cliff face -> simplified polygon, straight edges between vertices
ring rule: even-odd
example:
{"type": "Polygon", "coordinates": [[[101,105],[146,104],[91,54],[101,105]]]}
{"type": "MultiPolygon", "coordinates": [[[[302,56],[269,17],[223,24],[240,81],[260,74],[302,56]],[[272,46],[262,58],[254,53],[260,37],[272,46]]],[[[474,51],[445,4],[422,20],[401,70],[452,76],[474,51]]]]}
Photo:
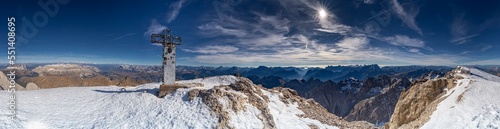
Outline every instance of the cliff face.
{"type": "MultiPolygon", "coordinates": [[[[410,85],[408,79],[400,79],[392,78],[385,75],[376,77],[370,77],[363,81],[352,79],[341,81],[337,83],[330,81],[322,82],[319,80],[310,79],[306,81],[305,80],[299,81],[292,81],[284,85],[288,87],[298,90],[300,95],[306,98],[311,98],[313,99],[322,105],[330,112],[342,117],[348,116],[358,102],[366,99],[371,98],[386,92],[389,91],[388,93],[396,92],[401,91],[402,90],[390,90],[393,89],[402,89],[410,85]]],[[[357,114],[353,114],[346,120],[370,120],[364,116],[354,116],[359,114],[357,114]]],[[[385,99],[390,99],[384,97],[395,97],[397,100],[397,96],[381,96],[378,98],[385,99]]],[[[380,121],[388,121],[388,119],[381,119],[380,121]]],[[[377,119],[372,121],[376,123],[377,119]]],[[[374,110],[370,108],[369,110],[374,110]]]]}
{"type": "Polygon", "coordinates": [[[349,114],[343,119],[350,121],[359,121],[364,120],[376,124],[382,124],[388,122],[393,112],[398,99],[401,92],[409,87],[411,83],[408,79],[404,78],[392,82],[392,85],[383,89],[381,94],[375,96],[367,99],[363,100],[356,104],[349,114]]]}
{"type": "Polygon", "coordinates": [[[436,108],[438,103],[443,100],[442,96],[446,93],[445,89],[450,89],[455,86],[454,82],[459,78],[453,78],[452,76],[448,76],[444,78],[434,79],[427,79],[416,82],[413,83],[409,89],[402,92],[401,93],[389,123],[385,127],[390,129],[401,128],[420,128],[423,124],[429,120],[429,117],[436,108]]]}
{"type": "Polygon", "coordinates": [[[367,121],[376,124],[383,124],[389,121],[399,97],[400,93],[411,86],[411,81],[421,79],[431,79],[444,76],[446,72],[440,71],[435,71],[431,69],[420,69],[408,72],[399,72],[386,75],[382,75],[374,77],[369,77],[363,80],[358,80],[355,78],[350,78],[338,82],[330,81],[322,81],[318,79],[298,80],[292,80],[284,84],[284,87],[290,88],[296,90],[300,96],[313,99],[325,107],[328,111],[349,121],[367,121]]]}

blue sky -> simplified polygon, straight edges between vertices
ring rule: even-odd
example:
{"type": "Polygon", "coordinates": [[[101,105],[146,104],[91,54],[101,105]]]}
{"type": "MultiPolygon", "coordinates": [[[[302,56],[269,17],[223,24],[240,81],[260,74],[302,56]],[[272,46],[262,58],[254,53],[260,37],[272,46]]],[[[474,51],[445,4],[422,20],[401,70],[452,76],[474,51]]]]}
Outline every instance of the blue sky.
{"type": "MultiPolygon", "coordinates": [[[[218,0],[214,1],[202,0],[155,0],[131,1],[107,0],[103,1],[91,0],[41,0],[39,1],[57,4],[57,11],[48,12],[34,0],[6,0],[2,2],[2,17],[15,16],[16,20],[18,39],[16,54],[18,63],[82,62],[87,63],[126,64],[161,64],[161,47],[150,44],[150,34],[158,32],[164,28],[173,30],[173,35],[183,37],[183,44],[177,48],[177,65],[234,66],[313,66],[367,64],[394,65],[425,65],[500,64],[499,50],[500,27],[500,1],[490,0],[478,2],[474,1],[430,0],[319,0],[218,0]],[[29,23],[34,25],[38,32],[26,29],[29,23]]],[[[6,36],[8,32],[5,28],[0,34],[6,36]]],[[[3,50],[7,50],[7,45],[1,45],[3,50]]],[[[54,6],[49,6],[49,10],[55,10],[54,6]]],[[[2,52],[2,56],[7,57],[6,52],[2,52]]]]}

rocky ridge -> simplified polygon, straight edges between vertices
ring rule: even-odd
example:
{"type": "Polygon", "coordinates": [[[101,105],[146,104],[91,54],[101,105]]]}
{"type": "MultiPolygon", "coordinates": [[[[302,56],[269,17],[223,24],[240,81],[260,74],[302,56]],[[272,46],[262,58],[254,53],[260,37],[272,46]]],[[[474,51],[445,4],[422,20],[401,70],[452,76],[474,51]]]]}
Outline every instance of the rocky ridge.
{"type": "Polygon", "coordinates": [[[435,79],[424,79],[419,81],[413,82],[410,88],[401,92],[400,96],[395,107],[394,112],[391,117],[390,122],[385,125],[385,128],[391,129],[402,128],[420,128],[423,124],[429,120],[429,118],[433,111],[435,111],[437,106],[445,97],[441,97],[447,93],[445,89],[452,89],[456,84],[457,80],[462,78],[459,76],[455,76],[454,74],[456,70],[452,70],[454,71],[447,73],[444,77],[435,79]]]}
{"type": "MultiPolygon", "coordinates": [[[[239,114],[239,112],[245,112],[248,110],[259,110],[258,119],[262,120],[264,127],[262,128],[271,128],[269,129],[277,128],[275,124],[284,118],[277,119],[276,111],[271,108],[277,103],[290,106],[296,105],[302,112],[290,117],[299,117],[299,119],[313,120],[317,120],[324,124],[335,126],[342,128],[375,128],[374,126],[366,122],[348,122],[330,113],[318,103],[313,100],[301,98],[296,91],[286,88],[279,88],[267,89],[259,85],[252,84],[254,83],[246,78],[239,78],[239,81],[233,84],[216,86],[211,89],[194,89],[188,92],[188,98],[191,100],[197,97],[200,97],[204,103],[210,107],[213,115],[217,116],[219,123],[217,128],[233,128],[235,127],[230,125],[230,121],[237,118],[231,118],[232,114],[239,114]]],[[[309,123],[309,128],[316,128],[320,126],[313,122],[309,123]]],[[[279,109],[283,111],[288,109],[279,109]]]]}

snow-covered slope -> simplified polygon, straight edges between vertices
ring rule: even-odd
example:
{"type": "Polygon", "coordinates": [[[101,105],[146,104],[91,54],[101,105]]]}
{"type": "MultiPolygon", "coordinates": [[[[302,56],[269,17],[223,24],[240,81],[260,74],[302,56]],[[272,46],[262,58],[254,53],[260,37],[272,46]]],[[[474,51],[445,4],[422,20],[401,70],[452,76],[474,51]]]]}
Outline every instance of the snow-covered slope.
{"type": "MultiPolygon", "coordinates": [[[[6,106],[1,106],[0,111],[0,129],[33,128],[51,129],[58,128],[115,128],[119,129],[134,128],[159,128],[172,129],[195,128],[215,128],[221,126],[221,118],[228,121],[225,125],[236,128],[260,128],[264,127],[283,128],[307,128],[311,127],[328,128],[338,128],[331,123],[338,124],[342,127],[354,125],[338,119],[331,114],[316,113],[322,116],[310,116],[311,112],[317,111],[328,112],[312,100],[307,100],[291,94],[292,92],[281,92],[277,90],[271,90],[256,86],[250,81],[249,87],[239,91],[229,88],[241,88],[241,79],[248,81],[248,79],[231,76],[218,76],[207,78],[181,81],[177,83],[203,83],[205,87],[195,87],[187,89],[180,89],[162,98],[155,97],[158,90],[159,83],[153,83],[122,89],[122,87],[112,86],[84,87],[69,87],[16,92],[17,116],[16,120],[9,120],[6,116],[10,113],[6,106]],[[218,102],[208,104],[208,99],[215,98],[218,102]],[[192,95],[193,91],[199,91],[199,96],[192,95]],[[260,96],[253,91],[260,91],[260,96]],[[294,98],[294,102],[287,98],[287,97],[294,98]],[[239,108],[237,104],[243,104],[239,108]],[[221,113],[216,111],[226,111],[221,113]],[[229,115],[223,117],[220,115],[229,115]],[[225,87],[219,85],[227,85],[225,87]]],[[[0,92],[0,104],[7,104],[10,94],[6,92],[0,92]]],[[[358,128],[360,123],[357,123],[358,128]]]]}
{"type": "Polygon", "coordinates": [[[461,72],[455,71],[455,76],[462,76],[463,79],[458,80],[455,87],[448,90],[444,96],[442,96],[447,98],[440,102],[436,110],[432,114],[429,121],[422,126],[422,128],[437,129],[435,128],[443,129],[448,128],[452,129],[465,128],[491,128],[496,129],[500,128],[500,77],[495,76],[473,68],[467,68],[463,67],[461,72]],[[470,74],[461,73],[464,71],[470,71],[470,74]]]}

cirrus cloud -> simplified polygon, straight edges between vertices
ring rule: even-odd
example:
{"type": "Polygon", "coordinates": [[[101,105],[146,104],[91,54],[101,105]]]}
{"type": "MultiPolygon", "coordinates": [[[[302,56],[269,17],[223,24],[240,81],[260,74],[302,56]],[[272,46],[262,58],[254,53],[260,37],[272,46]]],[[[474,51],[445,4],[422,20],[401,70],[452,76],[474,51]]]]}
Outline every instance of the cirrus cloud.
{"type": "Polygon", "coordinates": [[[228,53],[235,52],[239,50],[237,47],[226,45],[216,45],[212,46],[207,46],[199,48],[193,50],[187,49],[181,49],[187,52],[199,53],[206,54],[213,54],[228,53]]]}
{"type": "Polygon", "coordinates": [[[410,38],[410,37],[403,35],[401,35],[397,34],[399,35],[390,36],[382,38],[382,40],[387,42],[393,45],[398,46],[407,47],[411,47],[424,48],[425,46],[425,42],[419,39],[414,38],[410,38]]]}

